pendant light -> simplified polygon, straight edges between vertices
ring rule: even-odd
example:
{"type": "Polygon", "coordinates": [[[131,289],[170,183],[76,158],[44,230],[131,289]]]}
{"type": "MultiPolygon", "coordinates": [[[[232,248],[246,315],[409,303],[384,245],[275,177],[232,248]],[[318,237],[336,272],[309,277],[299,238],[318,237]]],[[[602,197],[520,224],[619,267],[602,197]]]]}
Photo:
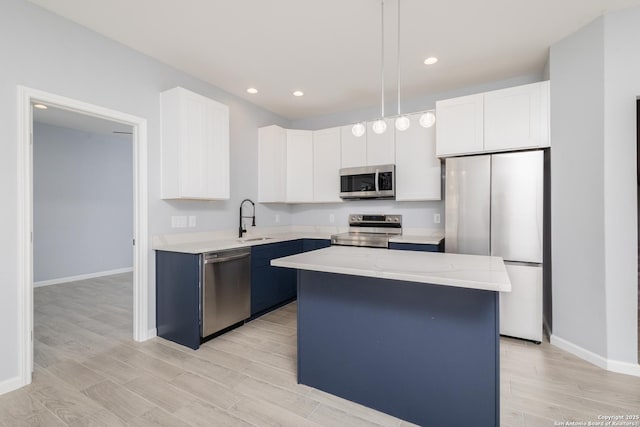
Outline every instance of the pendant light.
{"type": "Polygon", "coordinates": [[[403,131],[407,130],[410,126],[410,121],[407,116],[401,115],[401,111],[400,107],[401,103],[400,84],[400,12],[400,0],[398,0],[397,3],[397,101],[398,103],[397,108],[397,112],[398,116],[395,121],[395,126],[398,131],[403,131]]]}
{"type": "Polygon", "coordinates": [[[375,121],[372,126],[374,133],[378,134],[382,134],[386,131],[387,125],[384,119],[385,115],[384,114],[384,0],[381,0],[381,118],[375,121]]]}
{"type": "Polygon", "coordinates": [[[425,128],[429,128],[433,126],[435,124],[436,118],[435,114],[431,111],[426,111],[428,112],[423,113],[420,118],[419,121],[420,125],[425,128]]]}

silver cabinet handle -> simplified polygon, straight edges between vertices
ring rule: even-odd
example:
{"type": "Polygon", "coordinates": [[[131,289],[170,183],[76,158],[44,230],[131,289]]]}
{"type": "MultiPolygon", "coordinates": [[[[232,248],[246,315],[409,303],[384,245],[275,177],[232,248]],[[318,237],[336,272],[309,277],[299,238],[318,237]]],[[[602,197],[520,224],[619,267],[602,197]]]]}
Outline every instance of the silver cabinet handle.
{"type": "Polygon", "coordinates": [[[379,192],[379,169],[376,169],[375,174],[375,191],[378,192],[379,192]]]}

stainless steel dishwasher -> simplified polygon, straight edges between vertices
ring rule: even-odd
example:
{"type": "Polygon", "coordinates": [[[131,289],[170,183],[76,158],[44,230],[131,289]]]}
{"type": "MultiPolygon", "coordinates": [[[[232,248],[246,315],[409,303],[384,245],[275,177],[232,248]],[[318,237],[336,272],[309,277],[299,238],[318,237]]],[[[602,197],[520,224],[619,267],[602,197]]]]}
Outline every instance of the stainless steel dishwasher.
{"type": "Polygon", "coordinates": [[[250,314],[251,276],[251,248],[238,249],[207,253],[203,254],[202,272],[203,278],[201,292],[201,337],[206,337],[249,318],[250,314]]]}

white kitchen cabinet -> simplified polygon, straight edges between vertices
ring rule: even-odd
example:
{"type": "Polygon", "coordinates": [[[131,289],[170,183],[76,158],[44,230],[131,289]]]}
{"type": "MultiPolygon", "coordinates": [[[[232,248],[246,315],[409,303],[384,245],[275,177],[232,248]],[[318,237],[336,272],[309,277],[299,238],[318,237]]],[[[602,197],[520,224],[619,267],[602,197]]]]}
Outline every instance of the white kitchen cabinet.
{"type": "Polygon", "coordinates": [[[314,199],[313,185],[314,181],[313,166],[313,136],[312,131],[304,130],[292,130],[286,129],[286,202],[290,203],[307,202],[312,202],[314,199]]]}
{"type": "Polygon", "coordinates": [[[436,102],[436,116],[437,120],[436,135],[436,152],[439,157],[462,154],[482,152],[484,148],[483,136],[484,132],[483,111],[484,94],[475,94],[436,102]]]}
{"type": "Polygon", "coordinates": [[[395,128],[395,123],[394,119],[385,119],[387,126],[386,132],[377,135],[372,128],[374,122],[367,122],[366,157],[366,166],[393,164],[395,163],[395,136],[394,132],[395,128]]]}
{"type": "Polygon", "coordinates": [[[340,127],[341,135],[341,168],[365,166],[367,163],[367,133],[359,137],[353,136],[352,129],[353,125],[349,125],[340,127]]]}
{"type": "Polygon", "coordinates": [[[409,128],[404,131],[395,130],[396,192],[396,201],[441,200],[441,163],[435,152],[435,142],[436,135],[435,126],[428,128],[420,126],[419,121],[421,114],[410,114],[409,118],[411,123],[409,128]]]}
{"type": "Polygon", "coordinates": [[[341,128],[330,128],[313,132],[313,188],[314,202],[342,202],[339,196],[340,188],[339,170],[341,167],[341,128]]]}
{"type": "Polygon", "coordinates": [[[258,132],[259,136],[258,151],[258,201],[263,203],[274,202],[285,202],[286,198],[286,130],[278,126],[274,125],[260,128],[258,132]]]}
{"type": "Polygon", "coordinates": [[[313,140],[311,131],[285,129],[274,125],[265,127],[259,129],[258,158],[258,201],[264,203],[282,203],[313,202],[313,140]]]}
{"type": "Polygon", "coordinates": [[[468,154],[507,151],[546,147],[550,147],[549,128],[549,82],[547,81],[440,101],[436,102],[437,129],[436,134],[436,153],[440,157],[468,154]]]}
{"type": "Polygon", "coordinates": [[[166,199],[199,199],[206,200],[229,199],[229,110],[227,106],[205,97],[182,88],[178,87],[161,93],[161,198],[166,199]]]}
{"type": "Polygon", "coordinates": [[[499,151],[532,148],[544,147],[549,145],[548,107],[549,103],[549,81],[531,84],[489,92],[484,95],[484,151],[499,151]]]}

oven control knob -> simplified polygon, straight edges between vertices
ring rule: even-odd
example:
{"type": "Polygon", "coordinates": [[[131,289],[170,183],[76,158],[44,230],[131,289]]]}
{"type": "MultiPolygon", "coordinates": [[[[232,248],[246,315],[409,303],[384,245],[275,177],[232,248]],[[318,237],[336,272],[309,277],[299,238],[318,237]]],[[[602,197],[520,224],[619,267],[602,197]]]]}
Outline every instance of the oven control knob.
{"type": "Polygon", "coordinates": [[[392,218],[390,217],[388,217],[384,220],[387,222],[391,222],[392,220],[392,218]]]}
{"type": "Polygon", "coordinates": [[[394,220],[395,222],[399,222],[399,218],[397,217],[395,217],[394,220]]]}

